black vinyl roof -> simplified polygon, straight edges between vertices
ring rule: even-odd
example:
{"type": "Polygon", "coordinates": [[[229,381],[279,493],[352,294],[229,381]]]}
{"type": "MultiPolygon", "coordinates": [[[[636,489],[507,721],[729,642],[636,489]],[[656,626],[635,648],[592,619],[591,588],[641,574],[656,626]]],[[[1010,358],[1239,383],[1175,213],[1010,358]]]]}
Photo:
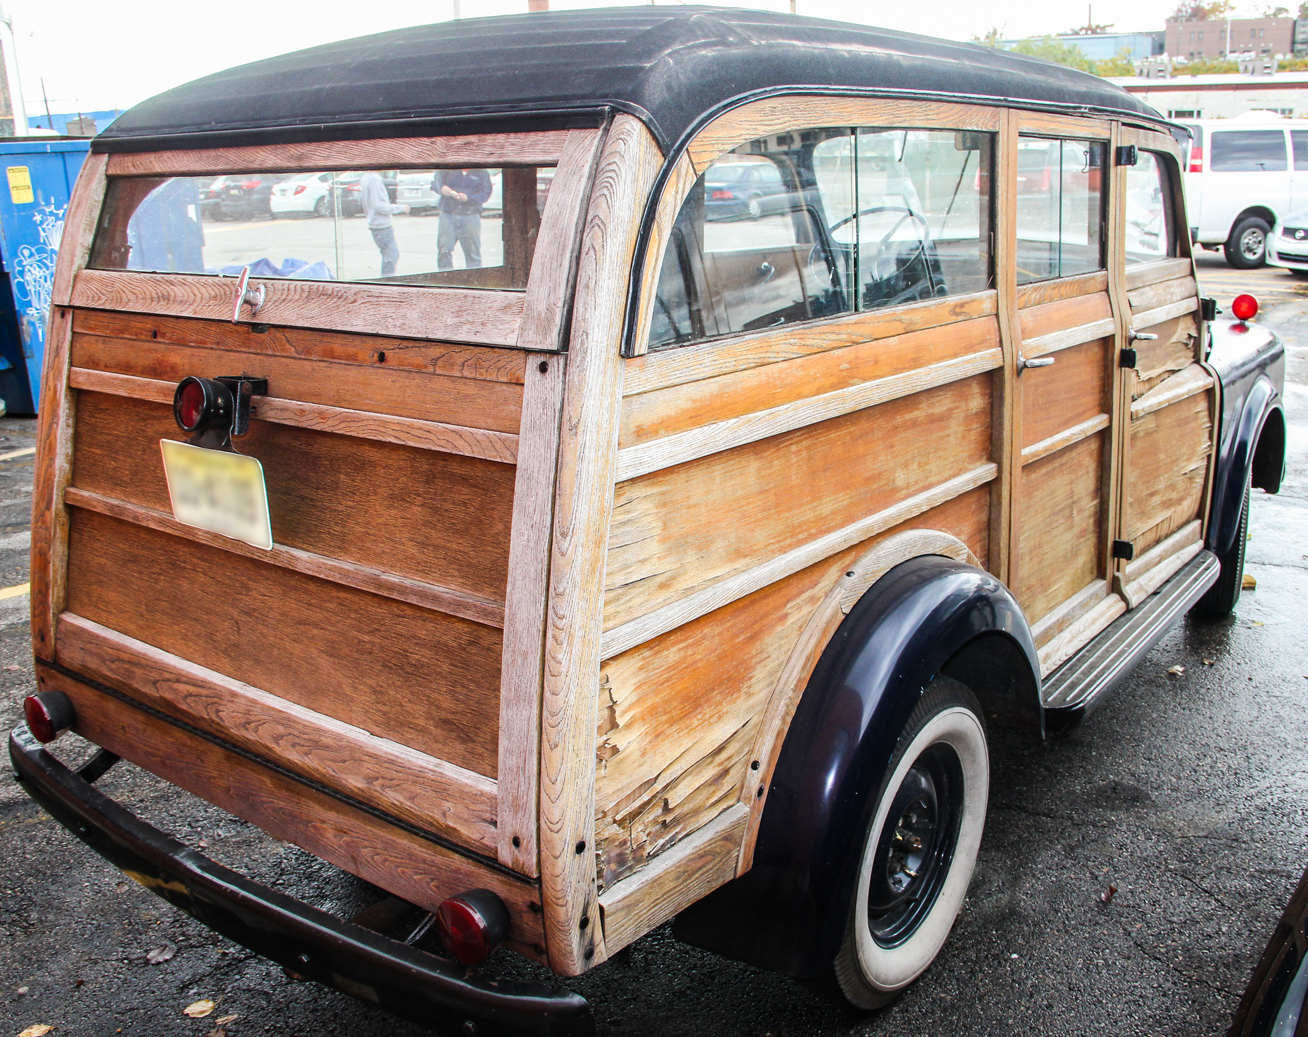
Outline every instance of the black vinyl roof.
{"type": "Polygon", "coordinates": [[[796,88],[869,94],[990,100],[1039,108],[1101,112],[1161,123],[1159,113],[1121,89],[1086,73],[986,47],[817,19],[724,8],[642,6],[463,20],[408,28],[321,46],[233,68],[159,94],[122,114],[94,142],[97,151],[132,151],[302,140],[412,135],[595,124],[613,109],[634,113],[646,123],[666,153],[704,118],[746,97],[796,88]]]}

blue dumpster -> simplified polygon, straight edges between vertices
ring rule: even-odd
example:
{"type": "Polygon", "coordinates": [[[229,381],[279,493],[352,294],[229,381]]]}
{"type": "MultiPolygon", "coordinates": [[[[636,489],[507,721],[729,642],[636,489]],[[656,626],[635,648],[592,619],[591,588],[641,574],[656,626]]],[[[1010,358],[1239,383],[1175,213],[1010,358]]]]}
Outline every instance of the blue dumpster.
{"type": "Polygon", "coordinates": [[[53,275],[69,197],[90,145],[87,139],[37,138],[0,139],[0,281],[0,395],[11,413],[36,413],[50,311],[53,275]]]}

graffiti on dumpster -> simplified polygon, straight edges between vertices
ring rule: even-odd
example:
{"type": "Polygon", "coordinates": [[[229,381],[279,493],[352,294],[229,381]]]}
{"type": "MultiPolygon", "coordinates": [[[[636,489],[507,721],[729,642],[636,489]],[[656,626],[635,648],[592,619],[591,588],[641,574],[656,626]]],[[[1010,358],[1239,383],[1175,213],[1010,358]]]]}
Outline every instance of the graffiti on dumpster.
{"type": "Polygon", "coordinates": [[[47,316],[51,303],[55,261],[64,226],[66,206],[56,208],[53,204],[47,203],[38,207],[33,215],[37,227],[38,245],[24,245],[18,249],[15,259],[15,295],[20,305],[26,304],[20,316],[20,326],[24,356],[34,357],[36,343],[43,340],[47,316]]]}

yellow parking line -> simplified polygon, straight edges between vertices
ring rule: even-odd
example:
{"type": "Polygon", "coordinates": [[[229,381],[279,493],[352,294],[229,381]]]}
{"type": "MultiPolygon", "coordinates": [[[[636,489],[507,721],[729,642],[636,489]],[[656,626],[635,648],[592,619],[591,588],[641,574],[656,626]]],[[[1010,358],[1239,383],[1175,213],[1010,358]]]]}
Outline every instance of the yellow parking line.
{"type": "Polygon", "coordinates": [[[23,583],[23,584],[10,587],[0,590],[0,600],[8,599],[22,596],[28,594],[30,589],[30,583],[23,583]]]}
{"type": "Polygon", "coordinates": [[[35,453],[36,447],[31,447],[0,454],[0,461],[31,455],[35,453]]]}

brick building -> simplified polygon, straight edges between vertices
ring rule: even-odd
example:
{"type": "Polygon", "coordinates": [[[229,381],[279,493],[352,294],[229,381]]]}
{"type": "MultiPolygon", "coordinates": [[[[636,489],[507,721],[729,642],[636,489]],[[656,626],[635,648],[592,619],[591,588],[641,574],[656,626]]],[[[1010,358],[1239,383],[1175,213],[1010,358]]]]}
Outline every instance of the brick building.
{"type": "Polygon", "coordinates": [[[1228,22],[1224,19],[1179,22],[1167,20],[1165,52],[1174,58],[1193,60],[1203,58],[1225,58],[1229,53],[1232,57],[1245,53],[1263,55],[1292,54],[1294,46],[1295,18],[1232,19],[1228,22]],[[1230,32],[1230,45],[1228,50],[1227,36],[1228,24],[1230,32]]]}

